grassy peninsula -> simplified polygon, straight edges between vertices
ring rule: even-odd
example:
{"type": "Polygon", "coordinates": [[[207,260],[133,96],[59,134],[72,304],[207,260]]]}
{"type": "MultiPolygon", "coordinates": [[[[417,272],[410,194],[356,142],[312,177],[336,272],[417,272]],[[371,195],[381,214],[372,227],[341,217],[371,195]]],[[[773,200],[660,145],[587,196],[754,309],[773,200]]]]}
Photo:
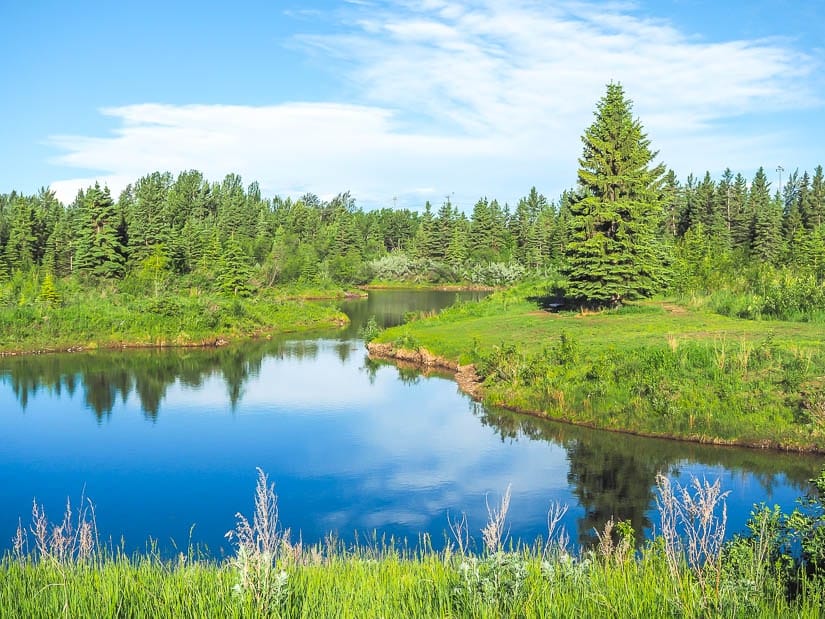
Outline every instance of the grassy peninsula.
{"type": "Polygon", "coordinates": [[[663,300],[649,300],[599,312],[543,311],[537,300],[548,291],[543,285],[525,285],[493,294],[476,304],[459,304],[434,317],[425,317],[379,333],[373,342],[391,345],[392,350],[425,351],[455,365],[474,364],[485,402],[543,416],[601,428],[700,441],[799,450],[825,450],[825,326],[815,323],[744,320],[663,300]]]}

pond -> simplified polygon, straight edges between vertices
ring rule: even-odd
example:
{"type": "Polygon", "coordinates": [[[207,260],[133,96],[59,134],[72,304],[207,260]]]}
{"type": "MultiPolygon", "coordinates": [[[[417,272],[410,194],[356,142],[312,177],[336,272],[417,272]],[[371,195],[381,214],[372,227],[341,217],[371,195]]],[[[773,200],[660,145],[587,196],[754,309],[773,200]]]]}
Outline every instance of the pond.
{"type": "MultiPolygon", "coordinates": [[[[9,548],[20,516],[27,523],[35,497],[57,521],[69,496],[75,502],[83,494],[94,502],[100,533],[130,551],[143,549],[151,537],[165,555],[198,543],[217,558],[232,552],[224,537],[239,511],[250,516],[257,466],[276,484],[281,522],[306,543],[319,542],[330,532],[346,543],[382,535],[416,546],[422,533],[429,533],[435,547],[443,546],[449,517],[464,512],[477,539],[486,518],[486,497],[493,501],[511,484],[510,534],[514,541],[532,542],[546,531],[546,511],[554,500],[570,505],[564,524],[575,544],[588,544],[607,518],[630,519],[642,540],[655,524],[655,476],[660,470],[685,483],[691,475],[721,480],[728,497],[729,532],[741,531],[753,504],[763,501],[790,509],[823,464],[820,457],[705,446],[601,432],[485,408],[460,393],[450,377],[423,375],[369,360],[357,330],[371,315],[384,325],[400,323],[406,313],[434,311],[456,301],[456,293],[379,291],[364,299],[341,304],[353,321],[346,330],[253,341],[219,348],[96,352],[7,358],[0,363],[0,552],[9,548]]],[[[461,293],[461,299],[478,298],[482,293],[461,293]]]]}

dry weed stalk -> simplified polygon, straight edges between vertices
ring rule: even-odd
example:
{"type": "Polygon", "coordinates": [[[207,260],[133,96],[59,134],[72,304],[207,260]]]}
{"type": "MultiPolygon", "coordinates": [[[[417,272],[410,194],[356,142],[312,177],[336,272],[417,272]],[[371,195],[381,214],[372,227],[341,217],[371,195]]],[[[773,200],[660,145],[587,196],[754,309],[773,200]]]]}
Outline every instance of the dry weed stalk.
{"type": "Polygon", "coordinates": [[[12,539],[13,545],[13,552],[16,559],[21,560],[28,552],[28,535],[22,524],[22,519],[18,518],[18,526],[15,535],[12,539]]]}
{"type": "Polygon", "coordinates": [[[679,567],[683,556],[703,589],[713,581],[717,589],[721,576],[721,559],[727,516],[725,500],[729,492],[722,492],[719,478],[713,483],[693,477],[688,487],[673,483],[660,472],[657,476],[658,495],[657,500],[668,565],[674,580],[679,581],[679,567]],[[716,513],[721,505],[721,514],[716,513]]]}
{"type": "Polygon", "coordinates": [[[632,543],[629,537],[621,535],[622,529],[619,529],[621,538],[617,544],[614,540],[613,530],[616,524],[612,516],[605,524],[602,532],[596,531],[596,536],[599,541],[598,548],[598,554],[606,560],[621,563],[625,561],[630,555],[632,548],[632,543]]]}
{"type": "Polygon", "coordinates": [[[97,540],[97,530],[93,504],[81,494],[80,504],[84,506],[78,512],[74,521],[71,502],[68,498],[62,521],[58,524],[50,523],[43,507],[34,500],[32,506],[32,522],[27,532],[20,519],[13,541],[14,556],[19,560],[29,557],[30,548],[29,531],[34,539],[33,559],[38,560],[50,560],[60,564],[89,561],[93,556],[97,540]]]}
{"type": "Polygon", "coordinates": [[[750,359],[753,349],[753,345],[743,336],[738,355],[738,359],[740,368],[743,373],[747,373],[750,359]]]}
{"type": "Polygon", "coordinates": [[[500,504],[496,507],[492,507],[489,502],[489,495],[486,499],[488,517],[488,521],[484,528],[481,529],[482,535],[486,550],[491,554],[502,550],[505,543],[510,534],[506,524],[506,519],[509,509],[511,494],[511,484],[508,484],[507,488],[501,499],[500,504]]]}
{"type": "Polygon", "coordinates": [[[235,529],[226,534],[227,539],[237,541],[237,556],[230,562],[238,571],[239,581],[233,589],[238,593],[249,593],[259,608],[270,610],[286,595],[287,574],[283,571],[276,571],[277,560],[281,553],[289,554],[291,548],[289,542],[289,530],[280,531],[278,516],[277,497],[274,490],[274,483],[270,484],[266,475],[259,467],[255,498],[255,510],[251,524],[241,512],[236,514],[237,521],[235,529]]]}
{"type": "Polygon", "coordinates": [[[469,549],[469,529],[467,519],[466,512],[462,512],[460,517],[451,518],[448,512],[448,525],[452,535],[455,540],[458,552],[461,556],[465,556],[469,549]]]}
{"type": "Polygon", "coordinates": [[[560,554],[566,554],[569,543],[569,536],[564,526],[559,526],[563,518],[566,514],[569,508],[568,504],[563,504],[557,501],[551,503],[547,516],[548,534],[544,550],[545,555],[552,554],[557,551],[560,554]]]}

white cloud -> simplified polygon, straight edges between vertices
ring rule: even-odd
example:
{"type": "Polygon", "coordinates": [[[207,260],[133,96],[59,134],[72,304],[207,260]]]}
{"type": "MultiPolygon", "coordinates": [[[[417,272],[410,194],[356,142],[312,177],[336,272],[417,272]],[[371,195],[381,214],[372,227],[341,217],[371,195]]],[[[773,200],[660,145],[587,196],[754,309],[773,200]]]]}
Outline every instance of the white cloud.
{"type": "MultiPolygon", "coordinates": [[[[259,182],[268,194],[300,194],[308,190],[326,196],[348,189],[363,203],[387,205],[397,195],[401,206],[419,206],[423,195],[414,188],[432,188],[428,196],[455,193],[457,202],[465,207],[482,193],[511,201],[535,184],[552,195],[573,183],[582,130],[591,122],[594,105],[609,80],[622,81],[663,160],[680,172],[731,167],[745,170],[773,163],[778,153],[792,156],[787,133],[756,133],[746,121],[760,113],[786,113],[822,104],[814,80],[816,61],[779,40],[706,42],[681,32],[668,22],[643,18],[624,5],[491,0],[429,0],[425,2],[349,3],[339,33],[296,37],[294,42],[333,61],[346,60],[343,77],[358,94],[354,103],[285,103],[267,106],[138,104],[102,110],[122,123],[111,135],[100,137],[58,136],[52,142],[66,152],[57,159],[64,165],[102,171],[101,178],[113,183],[158,169],[198,168],[216,180],[232,170],[259,182]],[[744,125],[747,136],[728,124],[731,120],[744,125]]],[[[62,200],[88,179],[53,183],[62,200]]]]}

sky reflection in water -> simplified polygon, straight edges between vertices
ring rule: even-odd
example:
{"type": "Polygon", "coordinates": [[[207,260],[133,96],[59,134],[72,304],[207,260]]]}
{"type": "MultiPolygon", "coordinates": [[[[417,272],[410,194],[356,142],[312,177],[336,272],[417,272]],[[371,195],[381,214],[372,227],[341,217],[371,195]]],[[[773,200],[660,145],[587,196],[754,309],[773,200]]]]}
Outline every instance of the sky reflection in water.
{"type": "Polygon", "coordinates": [[[344,540],[384,533],[417,544],[419,533],[429,532],[436,546],[442,546],[449,516],[465,511],[476,538],[486,516],[485,497],[495,498],[512,483],[511,532],[514,539],[531,542],[546,531],[546,513],[551,500],[570,504],[565,524],[574,542],[588,543],[607,518],[630,519],[640,533],[655,525],[653,484],[657,470],[667,471],[686,482],[690,474],[721,479],[728,497],[730,530],[741,530],[753,503],[764,501],[790,508],[823,463],[819,458],[650,440],[556,424],[481,407],[459,393],[451,379],[426,378],[367,360],[362,343],[356,337],[358,323],[374,313],[396,323],[410,306],[419,311],[453,302],[455,293],[386,293],[348,304],[355,323],[348,331],[319,337],[254,342],[225,348],[38,356],[4,360],[0,367],[0,536],[0,548],[8,548],[19,516],[27,518],[35,496],[56,520],[68,495],[75,499],[83,492],[94,501],[102,534],[125,540],[127,549],[141,549],[151,535],[166,553],[192,542],[206,544],[217,557],[230,550],[222,535],[233,526],[235,511],[251,512],[256,467],[262,467],[276,484],[282,523],[311,544],[333,530],[344,540]]]}

